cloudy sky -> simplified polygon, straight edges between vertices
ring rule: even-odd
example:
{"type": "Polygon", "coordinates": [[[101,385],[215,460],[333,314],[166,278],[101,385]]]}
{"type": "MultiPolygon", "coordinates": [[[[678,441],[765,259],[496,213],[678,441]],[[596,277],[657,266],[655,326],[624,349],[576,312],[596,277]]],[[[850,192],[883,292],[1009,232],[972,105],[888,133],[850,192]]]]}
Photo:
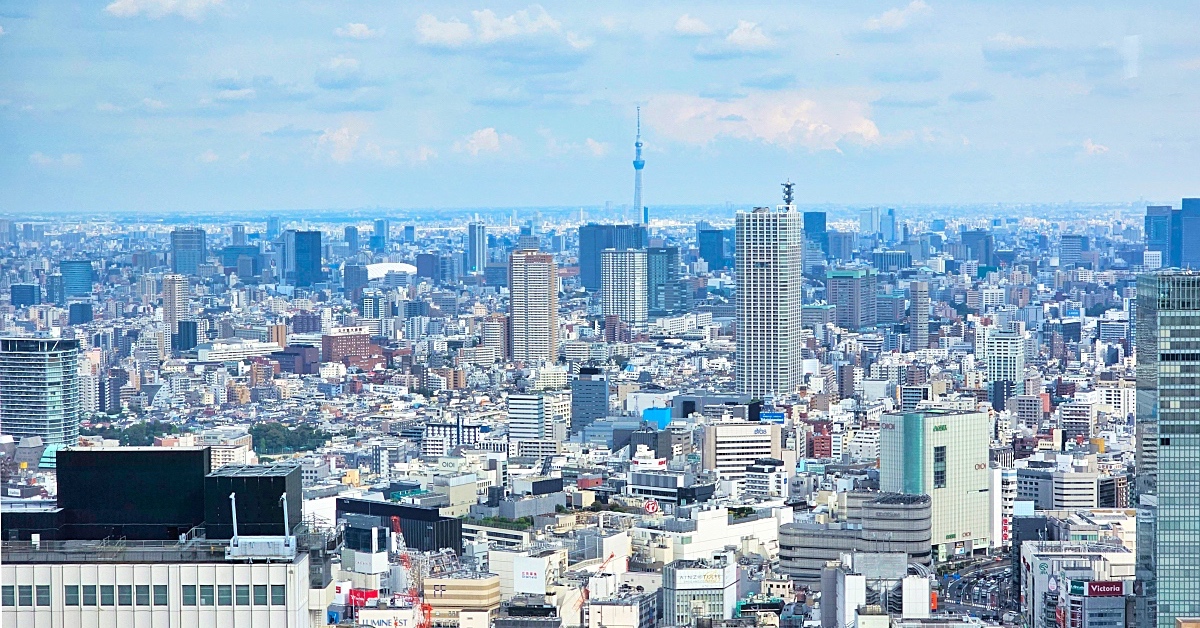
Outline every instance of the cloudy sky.
{"type": "Polygon", "coordinates": [[[799,202],[848,204],[1164,200],[1200,195],[1200,20],[1193,3],[892,0],[888,2],[592,2],[548,3],[372,1],[122,0],[39,2],[0,0],[0,211],[199,211],[301,208],[532,206],[630,203],[635,107],[643,107],[646,204],[772,203],[782,179],[796,180],[799,202]]]}

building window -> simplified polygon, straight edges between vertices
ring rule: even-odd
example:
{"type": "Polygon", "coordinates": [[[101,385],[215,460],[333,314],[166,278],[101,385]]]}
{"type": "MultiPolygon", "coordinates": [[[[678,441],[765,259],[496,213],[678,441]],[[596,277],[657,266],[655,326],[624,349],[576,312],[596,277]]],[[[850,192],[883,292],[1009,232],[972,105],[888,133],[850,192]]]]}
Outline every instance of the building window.
{"type": "Polygon", "coordinates": [[[33,587],[30,585],[20,585],[17,587],[18,597],[18,606],[33,606],[33,587]]]}
{"type": "Polygon", "coordinates": [[[132,585],[118,585],[117,591],[118,605],[123,606],[129,606],[133,605],[133,589],[132,585]]]}
{"type": "Polygon", "coordinates": [[[51,606],[51,600],[50,585],[38,585],[35,587],[36,591],[36,602],[37,606],[51,606]]]}
{"type": "Polygon", "coordinates": [[[947,448],[944,446],[935,446],[934,451],[933,471],[934,479],[934,488],[946,488],[947,470],[947,448]]]}
{"type": "Polygon", "coordinates": [[[97,587],[94,585],[82,585],[82,604],[85,606],[97,606],[97,587]]]}
{"type": "Polygon", "coordinates": [[[235,603],[239,606],[245,606],[250,605],[250,589],[249,585],[236,585],[235,590],[235,603]]]}
{"type": "Polygon", "coordinates": [[[197,593],[195,585],[181,585],[182,605],[185,606],[193,606],[197,605],[197,593]]]}
{"type": "Polygon", "coordinates": [[[153,601],[156,606],[168,606],[168,589],[167,585],[153,585],[153,593],[154,597],[153,601]]]}
{"type": "Polygon", "coordinates": [[[271,585],[271,605],[277,605],[282,606],[286,605],[286,590],[284,585],[271,585]]]}
{"type": "Polygon", "coordinates": [[[7,607],[11,607],[16,605],[16,595],[14,586],[10,585],[5,585],[0,588],[0,605],[7,607]]]}
{"type": "Polygon", "coordinates": [[[64,602],[66,606],[80,606],[80,594],[78,585],[66,585],[64,588],[64,602]]]}
{"type": "Polygon", "coordinates": [[[219,585],[217,588],[217,604],[220,606],[229,606],[233,605],[233,600],[232,585],[219,585]]]}
{"type": "Polygon", "coordinates": [[[99,587],[100,597],[100,606],[113,606],[116,604],[115,599],[115,591],[113,585],[102,585],[99,587]]]}
{"type": "Polygon", "coordinates": [[[214,585],[199,585],[199,604],[202,606],[213,606],[215,601],[214,590],[214,585]]]}
{"type": "Polygon", "coordinates": [[[253,600],[255,605],[267,605],[268,601],[268,589],[267,585],[253,585],[253,600]]]}
{"type": "Polygon", "coordinates": [[[149,585],[137,585],[135,588],[135,592],[136,604],[139,606],[146,606],[150,605],[150,589],[149,585]]]}

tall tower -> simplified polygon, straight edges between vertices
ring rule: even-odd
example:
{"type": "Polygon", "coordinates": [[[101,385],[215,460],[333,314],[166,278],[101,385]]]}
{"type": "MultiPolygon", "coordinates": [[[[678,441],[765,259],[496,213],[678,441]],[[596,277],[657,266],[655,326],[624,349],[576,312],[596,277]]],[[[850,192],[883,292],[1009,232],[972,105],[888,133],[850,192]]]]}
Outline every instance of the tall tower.
{"type": "Polygon", "coordinates": [[[79,385],[78,339],[22,338],[0,338],[0,433],[13,436],[16,441],[28,436],[39,436],[46,445],[75,445],[78,436],[81,407],[79,385]]]}
{"type": "Polygon", "coordinates": [[[519,250],[512,254],[509,267],[511,356],[514,361],[543,362],[553,362],[557,354],[558,310],[557,268],[552,255],[530,250],[519,250]]]}
{"type": "Polygon", "coordinates": [[[486,227],[484,223],[476,221],[468,224],[468,244],[467,242],[469,268],[465,269],[470,273],[475,274],[480,274],[484,272],[487,260],[487,242],[486,227]]]}
{"type": "Polygon", "coordinates": [[[736,384],[739,392],[758,397],[769,395],[783,396],[794,392],[801,382],[802,373],[801,344],[801,313],[803,245],[802,214],[791,210],[790,197],[779,212],[764,207],[736,214],[736,267],[737,271],[736,330],[736,384]]]}
{"type": "Polygon", "coordinates": [[[642,224],[648,224],[648,212],[642,203],[642,174],[645,164],[642,154],[643,143],[640,136],[640,106],[637,109],[637,133],[635,141],[635,157],[633,164],[635,171],[635,179],[634,198],[633,202],[635,211],[641,215],[642,224]]]}
{"type": "Polygon", "coordinates": [[[641,328],[646,325],[648,316],[647,271],[647,251],[639,249],[608,249],[602,252],[602,302],[604,316],[617,316],[620,321],[633,328],[641,328]]]}
{"type": "Polygon", "coordinates": [[[175,273],[187,275],[197,275],[199,266],[207,260],[206,233],[203,229],[195,228],[179,228],[172,231],[170,236],[172,259],[172,268],[175,273]]]}
{"type": "Polygon", "coordinates": [[[929,345],[929,319],[930,303],[929,282],[915,281],[910,283],[911,314],[909,331],[913,350],[927,349],[929,345]]]}
{"type": "Polygon", "coordinates": [[[189,289],[189,281],[186,276],[178,274],[168,274],[163,276],[162,287],[162,317],[166,333],[173,335],[179,332],[178,322],[187,318],[189,311],[188,303],[189,289]]]}

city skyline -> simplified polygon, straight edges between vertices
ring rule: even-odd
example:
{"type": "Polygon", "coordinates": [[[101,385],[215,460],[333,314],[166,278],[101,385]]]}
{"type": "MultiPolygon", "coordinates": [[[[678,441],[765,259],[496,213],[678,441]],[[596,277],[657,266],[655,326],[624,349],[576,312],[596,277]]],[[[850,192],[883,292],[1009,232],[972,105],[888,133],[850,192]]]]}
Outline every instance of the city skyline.
{"type": "Polygon", "coordinates": [[[280,20],[274,7],[227,3],[121,0],[82,11],[49,5],[0,10],[0,57],[13,71],[0,81],[0,127],[16,147],[0,159],[0,174],[8,183],[0,201],[4,211],[189,211],[312,208],[629,205],[629,159],[641,105],[646,158],[645,205],[655,206],[757,202],[761,191],[790,175],[799,182],[796,205],[1106,201],[1185,197],[1188,176],[1197,166],[1196,137],[1185,127],[1200,60],[1184,3],[1157,2],[1126,15],[1105,4],[1074,5],[1069,11],[1018,2],[1019,12],[981,3],[873,2],[845,9],[766,4],[643,8],[615,4],[604,14],[521,3],[304,8],[280,20]]]}

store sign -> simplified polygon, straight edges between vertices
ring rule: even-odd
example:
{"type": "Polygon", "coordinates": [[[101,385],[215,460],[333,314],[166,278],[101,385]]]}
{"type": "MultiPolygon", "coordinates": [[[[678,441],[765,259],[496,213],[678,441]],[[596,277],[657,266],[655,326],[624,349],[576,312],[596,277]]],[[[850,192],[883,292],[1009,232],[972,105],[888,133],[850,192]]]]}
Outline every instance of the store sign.
{"type": "Polygon", "coordinates": [[[937,425],[933,426],[932,431],[935,432],[941,432],[948,431],[948,425],[937,425]]]}
{"type": "Polygon", "coordinates": [[[1086,583],[1086,596],[1091,597],[1115,597],[1124,595],[1124,582],[1120,581],[1091,581],[1086,583]]]}
{"type": "Polygon", "coordinates": [[[719,569],[681,569],[676,571],[676,589],[699,589],[720,588],[723,584],[723,572],[719,569]]]}
{"type": "Polygon", "coordinates": [[[524,593],[546,595],[546,559],[524,556],[516,556],[514,560],[514,589],[516,593],[524,593]]]}

